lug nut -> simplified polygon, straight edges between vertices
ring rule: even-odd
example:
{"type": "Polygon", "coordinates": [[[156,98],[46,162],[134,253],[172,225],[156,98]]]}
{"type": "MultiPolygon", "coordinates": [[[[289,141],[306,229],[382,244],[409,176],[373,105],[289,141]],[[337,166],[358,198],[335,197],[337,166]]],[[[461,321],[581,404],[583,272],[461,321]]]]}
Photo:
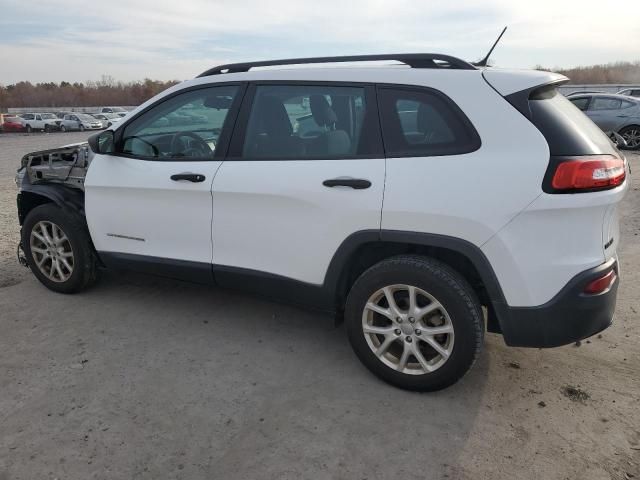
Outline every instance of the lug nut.
{"type": "Polygon", "coordinates": [[[412,342],[412,338],[409,336],[407,336],[405,340],[406,340],[407,343],[411,343],[412,342]]]}
{"type": "Polygon", "coordinates": [[[421,335],[421,331],[420,329],[416,329],[415,332],[416,335],[421,335]]]}
{"type": "Polygon", "coordinates": [[[416,320],[412,317],[409,317],[409,321],[410,323],[414,323],[415,321],[416,320]]]}
{"type": "Polygon", "coordinates": [[[398,323],[402,323],[402,319],[401,317],[397,317],[396,320],[398,323]]]}
{"type": "Polygon", "coordinates": [[[401,334],[401,330],[399,329],[395,329],[394,332],[396,335],[400,335],[401,334]]]}

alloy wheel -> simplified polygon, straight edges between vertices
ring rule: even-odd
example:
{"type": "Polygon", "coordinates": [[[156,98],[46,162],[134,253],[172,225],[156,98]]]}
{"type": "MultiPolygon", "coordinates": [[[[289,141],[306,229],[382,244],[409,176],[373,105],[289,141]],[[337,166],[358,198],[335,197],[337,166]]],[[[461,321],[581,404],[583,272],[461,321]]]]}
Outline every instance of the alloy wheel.
{"type": "Polygon", "coordinates": [[[48,221],[40,221],[33,226],[30,236],[30,249],[35,265],[40,271],[44,275],[51,280],[59,283],[67,281],[72,275],[74,267],[74,256],[70,241],[65,233],[59,226],[52,222],[48,221]]]}
{"type": "Polygon", "coordinates": [[[640,128],[632,128],[626,129],[622,135],[626,142],[628,147],[634,149],[640,147],[640,128]]]}
{"type": "Polygon", "coordinates": [[[386,286],[378,290],[368,299],[362,314],[362,330],[369,347],[383,364],[401,373],[413,375],[421,375],[433,372],[445,364],[453,351],[454,341],[454,328],[449,315],[444,307],[434,296],[415,286],[400,284],[386,286]]]}

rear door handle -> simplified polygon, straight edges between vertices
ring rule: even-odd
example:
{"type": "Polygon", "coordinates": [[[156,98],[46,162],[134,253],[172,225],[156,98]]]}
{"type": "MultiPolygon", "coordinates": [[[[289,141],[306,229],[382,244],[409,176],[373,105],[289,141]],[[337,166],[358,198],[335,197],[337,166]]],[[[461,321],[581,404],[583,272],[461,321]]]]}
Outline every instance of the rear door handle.
{"type": "Polygon", "coordinates": [[[206,177],[201,174],[187,173],[182,173],[178,174],[175,174],[170,177],[172,181],[179,181],[184,180],[192,182],[197,183],[205,181],[206,177]]]}
{"type": "Polygon", "coordinates": [[[350,187],[354,189],[366,189],[371,186],[371,182],[367,180],[363,179],[343,178],[337,178],[335,179],[330,179],[323,181],[323,185],[327,187],[331,187],[342,186],[350,187]]]}

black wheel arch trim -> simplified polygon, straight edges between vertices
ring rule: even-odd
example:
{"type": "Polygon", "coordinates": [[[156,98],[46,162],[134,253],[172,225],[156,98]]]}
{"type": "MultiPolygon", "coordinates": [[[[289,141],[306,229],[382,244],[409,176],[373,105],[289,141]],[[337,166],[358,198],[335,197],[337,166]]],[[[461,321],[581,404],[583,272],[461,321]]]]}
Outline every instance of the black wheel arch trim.
{"type": "Polygon", "coordinates": [[[70,210],[82,217],[85,222],[84,196],[84,192],[78,189],[50,183],[46,184],[32,184],[28,181],[28,177],[25,174],[17,198],[18,215],[21,226],[29,212],[33,207],[43,203],[51,202],[68,211],[70,210]],[[34,202],[34,196],[43,198],[45,201],[34,202]]]}

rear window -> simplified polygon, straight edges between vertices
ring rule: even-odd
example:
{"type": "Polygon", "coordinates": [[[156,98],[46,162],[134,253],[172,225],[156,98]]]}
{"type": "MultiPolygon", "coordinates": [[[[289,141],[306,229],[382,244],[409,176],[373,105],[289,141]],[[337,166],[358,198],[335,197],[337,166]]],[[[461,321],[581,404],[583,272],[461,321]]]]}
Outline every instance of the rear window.
{"type": "Polygon", "coordinates": [[[556,156],[616,154],[614,146],[602,130],[570,101],[557,91],[555,87],[546,87],[533,92],[529,98],[530,119],[544,136],[549,146],[551,155],[556,156]]]}
{"type": "Polygon", "coordinates": [[[387,157],[428,156],[450,155],[467,153],[477,150],[480,145],[480,138],[468,119],[452,101],[439,92],[429,89],[382,87],[378,92],[384,146],[387,157]]]}

